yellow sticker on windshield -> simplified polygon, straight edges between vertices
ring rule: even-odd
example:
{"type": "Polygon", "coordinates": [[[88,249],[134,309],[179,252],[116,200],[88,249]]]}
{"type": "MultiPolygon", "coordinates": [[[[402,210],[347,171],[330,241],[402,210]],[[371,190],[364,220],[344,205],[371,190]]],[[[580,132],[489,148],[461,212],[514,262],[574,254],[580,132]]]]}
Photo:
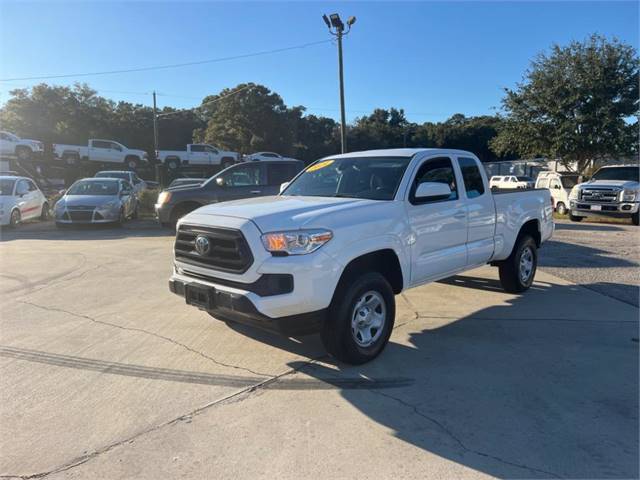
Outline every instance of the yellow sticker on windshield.
{"type": "Polygon", "coordinates": [[[306,171],[307,172],[313,172],[323,168],[333,163],[335,161],[333,160],[327,160],[318,163],[309,167],[306,171]]]}

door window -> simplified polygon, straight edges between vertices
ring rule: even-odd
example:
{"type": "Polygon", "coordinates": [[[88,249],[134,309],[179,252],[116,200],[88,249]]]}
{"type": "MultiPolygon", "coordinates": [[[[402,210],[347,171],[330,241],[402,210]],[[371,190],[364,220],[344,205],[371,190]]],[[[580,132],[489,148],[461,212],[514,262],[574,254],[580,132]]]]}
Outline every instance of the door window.
{"type": "Polygon", "coordinates": [[[548,188],[549,186],[549,179],[547,178],[542,178],[544,179],[540,179],[538,183],[538,187],[536,188],[548,188]]]}
{"type": "Polygon", "coordinates": [[[204,148],[206,152],[213,154],[217,154],[218,152],[217,150],[210,146],[205,146],[204,148]]]}
{"type": "Polygon", "coordinates": [[[481,196],[484,192],[484,183],[479,169],[476,162],[470,158],[462,157],[457,160],[461,170],[467,196],[470,199],[481,196]]]}
{"type": "Polygon", "coordinates": [[[559,189],[561,188],[561,184],[560,183],[557,179],[553,179],[550,184],[550,188],[555,189],[559,189]]]}
{"type": "Polygon", "coordinates": [[[191,152],[194,153],[200,153],[205,152],[205,147],[202,145],[192,145],[191,148],[191,152]]]}
{"type": "Polygon", "coordinates": [[[18,183],[16,189],[16,194],[19,195],[23,195],[29,192],[29,186],[27,181],[23,179],[20,179],[18,183]]]}
{"type": "Polygon", "coordinates": [[[280,185],[291,180],[295,175],[298,171],[295,164],[289,163],[275,163],[271,164],[268,164],[268,185],[280,185]]]}
{"type": "Polygon", "coordinates": [[[111,142],[111,146],[110,148],[117,151],[122,151],[122,147],[119,144],[111,142]]]}
{"type": "Polygon", "coordinates": [[[37,191],[38,189],[36,185],[30,180],[26,180],[26,181],[28,188],[29,191],[37,191]]]}
{"type": "Polygon", "coordinates": [[[233,187],[256,186],[265,185],[265,181],[263,171],[260,164],[251,164],[249,165],[239,165],[224,172],[224,174],[218,177],[223,180],[224,186],[233,187]]]}
{"type": "Polygon", "coordinates": [[[436,201],[448,201],[458,199],[458,194],[454,170],[451,160],[447,157],[429,159],[421,165],[416,175],[410,191],[409,199],[412,204],[434,203],[434,201],[417,200],[414,195],[419,184],[426,182],[434,182],[443,183],[449,186],[451,190],[451,194],[448,199],[436,201]]]}
{"type": "Polygon", "coordinates": [[[96,140],[92,142],[92,146],[93,148],[104,149],[111,149],[111,142],[105,141],[96,140]]]}

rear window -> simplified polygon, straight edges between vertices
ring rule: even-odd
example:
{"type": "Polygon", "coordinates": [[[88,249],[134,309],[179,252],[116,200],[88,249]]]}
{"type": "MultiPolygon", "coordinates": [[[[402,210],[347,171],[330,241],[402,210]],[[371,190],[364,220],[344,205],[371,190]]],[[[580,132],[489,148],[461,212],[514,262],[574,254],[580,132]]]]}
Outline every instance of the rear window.
{"type": "Polygon", "coordinates": [[[96,178],[117,178],[129,181],[129,176],[127,173],[121,172],[100,172],[95,175],[96,178]]]}
{"type": "Polygon", "coordinates": [[[475,161],[471,158],[461,157],[458,160],[462,174],[467,195],[469,199],[481,196],[484,192],[484,183],[479,169],[475,161]]]}

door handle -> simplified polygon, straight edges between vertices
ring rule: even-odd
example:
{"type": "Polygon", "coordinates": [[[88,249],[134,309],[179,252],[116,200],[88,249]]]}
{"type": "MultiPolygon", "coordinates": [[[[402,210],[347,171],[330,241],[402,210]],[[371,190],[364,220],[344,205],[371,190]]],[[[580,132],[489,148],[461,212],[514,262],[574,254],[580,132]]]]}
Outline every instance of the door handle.
{"type": "Polygon", "coordinates": [[[460,211],[456,213],[452,216],[456,219],[461,219],[466,218],[466,212],[462,211],[460,211]]]}
{"type": "Polygon", "coordinates": [[[254,190],[249,193],[254,194],[258,194],[262,193],[262,192],[258,190],[254,190]]]}

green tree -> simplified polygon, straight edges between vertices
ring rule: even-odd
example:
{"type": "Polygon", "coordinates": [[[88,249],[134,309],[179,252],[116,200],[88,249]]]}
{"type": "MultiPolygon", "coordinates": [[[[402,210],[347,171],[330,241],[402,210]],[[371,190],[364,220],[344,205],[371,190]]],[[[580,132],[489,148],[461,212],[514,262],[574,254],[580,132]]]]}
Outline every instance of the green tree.
{"type": "Polygon", "coordinates": [[[506,115],[505,122],[498,135],[491,143],[493,150],[501,154],[515,152],[522,156],[543,156],[560,159],[566,164],[576,162],[578,171],[582,172],[591,162],[602,159],[638,155],[637,133],[639,62],[636,51],[630,46],[615,40],[610,41],[600,35],[593,35],[583,42],[573,42],[564,47],[554,45],[549,54],[542,53],[533,61],[522,82],[518,84],[516,90],[506,89],[502,104],[506,115]]]}

